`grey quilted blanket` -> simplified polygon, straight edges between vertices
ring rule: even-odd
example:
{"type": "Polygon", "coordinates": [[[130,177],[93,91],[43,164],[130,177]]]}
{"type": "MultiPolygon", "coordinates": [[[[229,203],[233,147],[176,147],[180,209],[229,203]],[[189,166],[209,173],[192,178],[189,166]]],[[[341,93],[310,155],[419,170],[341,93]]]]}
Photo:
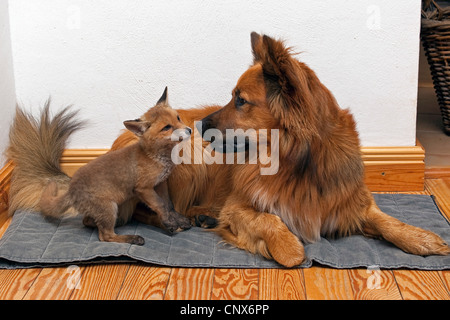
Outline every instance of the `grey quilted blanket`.
{"type": "MultiPolygon", "coordinates": [[[[126,261],[138,261],[165,266],[188,267],[253,268],[283,268],[279,264],[223,243],[220,238],[213,232],[194,227],[187,231],[171,235],[160,229],[133,221],[125,226],[116,229],[117,233],[130,234],[138,234],[145,237],[145,246],[102,242],[98,240],[97,230],[83,226],[81,217],[69,218],[53,221],[49,221],[36,212],[17,211],[8,229],[0,240],[0,268],[24,268],[92,263],[126,261]]],[[[319,242],[304,246],[308,259],[301,267],[310,267],[314,262],[336,268],[373,267],[384,268],[408,268],[430,270],[450,269],[450,256],[433,256],[425,257],[408,254],[383,240],[371,239],[356,235],[350,237],[331,239],[322,238],[319,242]]],[[[374,194],[376,201],[383,211],[407,223],[434,231],[450,244],[450,225],[437,208],[432,197],[422,195],[374,194]]]]}

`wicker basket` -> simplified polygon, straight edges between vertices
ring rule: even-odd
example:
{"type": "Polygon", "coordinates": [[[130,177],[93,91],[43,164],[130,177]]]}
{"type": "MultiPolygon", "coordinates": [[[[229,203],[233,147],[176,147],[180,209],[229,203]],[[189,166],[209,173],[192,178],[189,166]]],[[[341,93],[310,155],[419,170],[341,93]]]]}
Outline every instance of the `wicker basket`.
{"type": "Polygon", "coordinates": [[[421,39],[430,68],[434,86],[443,119],[444,131],[448,135],[450,135],[450,6],[442,6],[437,2],[433,0],[424,0],[422,8],[421,35],[421,39]]]}

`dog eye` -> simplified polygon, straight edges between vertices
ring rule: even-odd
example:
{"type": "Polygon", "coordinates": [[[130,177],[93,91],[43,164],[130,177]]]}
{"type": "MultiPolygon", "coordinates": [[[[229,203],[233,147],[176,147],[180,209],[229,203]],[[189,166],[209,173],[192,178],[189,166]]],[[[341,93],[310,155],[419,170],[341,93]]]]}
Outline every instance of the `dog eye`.
{"type": "Polygon", "coordinates": [[[182,120],[180,118],[177,114],[177,120],[180,121],[182,120]]]}
{"type": "Polygon", "coordinates": [[[240,107],[247,103],[247,101],[239,96],[236,96],[235,102],[235,106],[238,107],[240,107]]]}
{"type": "Polygon", "coordinates": [[[172,126],[168,124],[169,125],[165,125],[167,126],[163,127],[161,131],[167,131],[171,129],[172,127],[172,126]]]}

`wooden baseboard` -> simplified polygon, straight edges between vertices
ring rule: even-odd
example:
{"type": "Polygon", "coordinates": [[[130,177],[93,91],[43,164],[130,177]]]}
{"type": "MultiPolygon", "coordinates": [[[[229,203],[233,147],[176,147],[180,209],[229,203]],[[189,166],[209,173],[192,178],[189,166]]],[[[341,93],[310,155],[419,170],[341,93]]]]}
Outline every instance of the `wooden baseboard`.
{"type": "MultiPolygon", "coordinates": [[[[413,147],[364,147],[361,149],[366,169],[366,183],[371,191],[422,191],[424,188],[424,179],[425,163],[424,165],[425,152],[424,148],[419,144],[413,147]]],[[[72,149],[64,151],[61,161],[61,167],[68,175],[72,175],[78,168],[108,151],[107,149],[72,149]]]]}
{"type": "Polygon", "coordinates": [[[7,210],[8,206],[9,193],[10,183],[12,173],[14,166],[12,162],[13,161],[8,161],[2,169],[0,169],[0,213],[2,213],[7,210]]]}
{"type": "Polygon", "coordinates": [[[106,153],[110,149],[66,149],[63,153],[60,163],[61,163],[61,168],[67,175],[71,176],[82,166],[88,163],[94,159],[106,153]]]}
{"type": "Polygon", "coordinates": [[[424,191],[425,153],[424,148],[417,142],[417,146],[409,147],[362,147],[363,158],[366,169],[366,183],[371,191],[424,191]]]}
{"type": "Polygon", "coordinates": [[[425,179],[435,179],[450,178],[450,167],[426,167],[425,170],[425,179]]]}
{"type": "MultiPolygon", "coordinates": [[[[366,183],[371,191],[422,191],[424,188],[425,166],[424,162],[425,152],[424,148],[419,144],[414,147],[364,147],[361,149],[366,169],[366,183]]],[[[101,155],[106,153],[109,149],[68,149],[63,154],[61,161],[61,169],[71,177],[77,169],[101,155]]],[[[14,166],[10,160],[0,171],[0,206],[7,205],[10,178],[14,166]]],[[[432,178],[443,173],[441,169],[434,169],[434,171],[427,171],[427,178],[432,178]]],[[[445,170],[445,174],[450,176],[450,170],[445,170]]]]}

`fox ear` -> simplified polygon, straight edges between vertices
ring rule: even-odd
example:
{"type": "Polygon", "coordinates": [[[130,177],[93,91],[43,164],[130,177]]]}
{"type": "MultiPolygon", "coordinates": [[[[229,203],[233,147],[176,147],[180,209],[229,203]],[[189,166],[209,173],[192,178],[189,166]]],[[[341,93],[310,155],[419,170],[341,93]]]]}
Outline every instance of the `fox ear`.
{"type": "Polygon", "coordinates": [[[141,120],[142,119],[137,119],[135,120],[128,120],[123,122],[123,123],[127,129],[134,133],[135,135],[139,137],[143,135],[151,125],[150,122],[141,120]]]}
{"type": "Polygon", "coordinates": [[[168,87],[166,86],[164,91],[162,95],[159,99],[157,103],[157,105],[160,104],[167,104],[168,96],[168,87]]]}

